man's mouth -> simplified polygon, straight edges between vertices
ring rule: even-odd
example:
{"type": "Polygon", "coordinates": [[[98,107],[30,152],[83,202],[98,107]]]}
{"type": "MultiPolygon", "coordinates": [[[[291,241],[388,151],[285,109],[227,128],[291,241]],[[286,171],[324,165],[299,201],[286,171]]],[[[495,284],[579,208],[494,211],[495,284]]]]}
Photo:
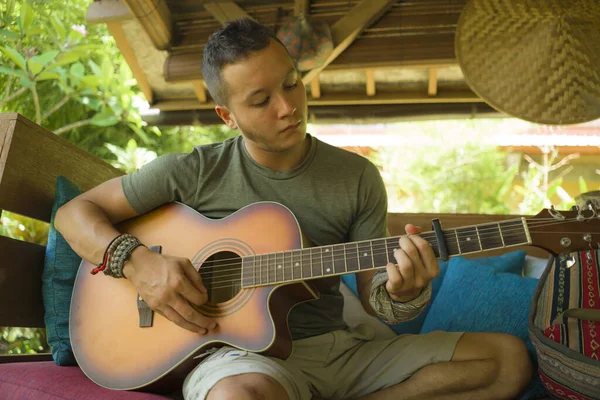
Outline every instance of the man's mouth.
{"type": "Polygon", "coordinates": [[[288,126],[280,132],[285,132],[290,130],[298,128],[301,125],[302,121],[303,120],[300,120],[294,124],[288,126]]]}

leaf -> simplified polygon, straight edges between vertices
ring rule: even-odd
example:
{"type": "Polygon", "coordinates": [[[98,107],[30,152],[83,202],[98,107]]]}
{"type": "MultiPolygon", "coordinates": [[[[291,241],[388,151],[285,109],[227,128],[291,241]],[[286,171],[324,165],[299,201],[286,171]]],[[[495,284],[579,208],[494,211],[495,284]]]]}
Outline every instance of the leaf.
{"type": "Polygon", "coordinates": [[[2,73],[10,75],[23,77],[27,77],[27,75],[24,71],[20,70],[13,69],[1,66],[0,67],[0,73],[2,73]]]}
{"type": "Polygon", "coordinates": [[[99,67],[93,60],[89,60],[88,63],[93,73],[100,78],[102,78],[102,73],[99,67]]]}
{"type": "Polygon", "coordinates": [[[108,57],[105,57],[102,62],[101,67],[104,83],[104,85],[107,89],[111,84],[113,79],[114,73],[114,69],[113,65],[111,61],[108,57]]]}
{"type": "Polygon", "coordinates": [[[57,50],[53,50],[44,53],[40,55],[31,57],[30,61],[31,60],[34,60],[40,64],[44,67],[54,60],[60,52],[57,50]]]}
{"type": "Polygon", "coordinates": [[[3,46],[5,47],[0,46],[0,50],[8,57],[20,68],[25,71],[27,70],[26,63],[24,57],[14,49],[8,46],[3,46]]]}
{"type": "Polygon", "coordinates": [[[28,88],[34,86],[35,86],[35,82],[34,82],[27,78],[20,78],[19,81],[22,87],[24,88],[28,88]]]}
{"type": "Polygon", "coordinates": [[[67,65],[79,60],[81,58],[81,54],[80,54],[76,52],[69,51],[71,52],[66,52],[59,55],[54,64],[49,67],[50,68],[54,68],[60,66],[67,65]]]}
{"type": "Polygon", "coordinates": [[[41,81],[53,79],[61,81],[63,81],[63,77],[59,74],[55,72],[44,72],[42,73],[36,77],[36,81],[41,81]]]}
{"type": "Polygon", "coordinates": [[[2,29],[0,29],[0,37],[4,37],[10,39],[18,39],[19,37],[19,35],[15,33],[8,30],[2,29]]]}
{"type": "Polygon", "coordinates": [[[79,43],[84,36],[83,35],[81,32],[75,30],[71,30],[68,35],[67,42],[69,46],[72,45],[79,43]]]}
{"type": "Polygon", "coordinates": [[[28,67],[29,70],[32,75],[36,75],[42,71],[43,67],[43,65],[32,58],[27,61],[28,67]]]}
{"type": "Polygon", "coordinates": [[[96,88],[101,84],[101,80],[97,77],[93,75],[85,75],[81,80],[81,82],[84,86],[92,88],[96,88]]]}
{"type": "Polygon", "coordinates": [[[65,28],[60,19],[57,15],[53,13],[50,17],[50,22],[58,38],[63,42],[65,41],[66,36],[66,32],[65,28]]]}
{"type": "Polygon", "coordinates": [[[118,123],[118,119],[110,109],[106,108],[100,112],[96,114],[92,118],[90,122],[92,125],[105,127],[114,125],[118,123]]]}
{"type": "Polygon", "coordinates": [[[140,128],[134,124],[130,123],[128,125],[140,138],[145,144],[150,144],[150,140],[145,132],[140,128]]]}
{"type": "Polygon", "coordinates": [[[26,2],[23,2],[21,6],[20,20],[19,20],[22,34],[25,34],[31,25],[34,19],[34,12],[30,5],[26,2]]]}
{"type": "Polygon", "coordinates": [[[45,29],[40,26],[33,26],[31,27],[30,27],[27,33],[27,37],[31,38],[32,37],[38,36],[45,33],[46,31],[45,29]]]}
{"type": "Polygon", "coordinates": [[[81,78],[85,75],[85,69],[83,65],[79,62],[78,62],[71,65],[70,70],[70,74],[76,77],[81,78]]]}

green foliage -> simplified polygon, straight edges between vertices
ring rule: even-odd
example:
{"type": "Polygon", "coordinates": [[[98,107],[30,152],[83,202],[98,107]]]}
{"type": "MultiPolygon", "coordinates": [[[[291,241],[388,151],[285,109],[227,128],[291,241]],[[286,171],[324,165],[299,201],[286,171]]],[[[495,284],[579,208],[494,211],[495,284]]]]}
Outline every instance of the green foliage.
{"type": "Polygon", "coordinates": [[[45,330],[34,328],[18,328],[0,327],[0,354],[10,354],[14,355],[25,354],[47,353],[50,351],[46,336],[45,330]]]}
{"type": "Polygon", "coordinates": [[[0,236],[4,236],[37,244],[44,245],[47,243],[49,224],[16,214],[5,211],[1,213],[0,220],[0,236]]]}
{"type": "Polygon", "coordinates": [[[510,212],[508,201],[511,196],[510,190],[518,171],[518,163],[509,163],[507,155],[475,138],[464,140],[457,137],[450,141],[436,128],[430,128],[422,124],[413,124],[406,127],[414,131],[410,138],[420,138],[406,143],[402,146],[382,148],[374,159],[375,163],[383,167],[382,175],[388,189],[390,210],[396,212],[472,213],[506,214],[510,212]]]}

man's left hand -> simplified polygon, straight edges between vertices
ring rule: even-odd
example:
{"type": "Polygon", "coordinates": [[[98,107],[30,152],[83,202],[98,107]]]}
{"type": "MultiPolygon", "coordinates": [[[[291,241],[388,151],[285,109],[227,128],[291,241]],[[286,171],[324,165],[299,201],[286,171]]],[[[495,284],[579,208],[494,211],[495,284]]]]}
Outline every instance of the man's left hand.
{"type": "Polygon", "coordinates": [[[418,235],[422,230],[418,227],[408,223],[405,227],[407,235],[401,236],[399,240],[399,248],[394,250],[394,254],[397,264],[389,263],[386,267],[388,275],[388,280],[386,284],[386,289],[392,299],[399,302],[408,302],[416,298],[422,291],[439,273],[439,265],[432,248],[429,243],[418,235]]]}

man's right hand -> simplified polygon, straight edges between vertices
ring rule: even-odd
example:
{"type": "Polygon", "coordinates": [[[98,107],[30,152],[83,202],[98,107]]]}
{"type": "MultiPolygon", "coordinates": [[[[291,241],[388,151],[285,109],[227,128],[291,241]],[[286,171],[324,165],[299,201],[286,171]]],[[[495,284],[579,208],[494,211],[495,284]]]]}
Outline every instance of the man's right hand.
{"type": "Polygon", "coordinates": [[[183,328],[201,334],[205,334],[216,327],[216,321],[201,314],[194,306],[200,306],[206,303],[208,299],[207,291],[202,282],[201,277],[188,259],[155,253],[141,245],[133,251],[130,258],[124,265],[123,273],[136,287],[139,294],[149,307],[183,328]]]}

